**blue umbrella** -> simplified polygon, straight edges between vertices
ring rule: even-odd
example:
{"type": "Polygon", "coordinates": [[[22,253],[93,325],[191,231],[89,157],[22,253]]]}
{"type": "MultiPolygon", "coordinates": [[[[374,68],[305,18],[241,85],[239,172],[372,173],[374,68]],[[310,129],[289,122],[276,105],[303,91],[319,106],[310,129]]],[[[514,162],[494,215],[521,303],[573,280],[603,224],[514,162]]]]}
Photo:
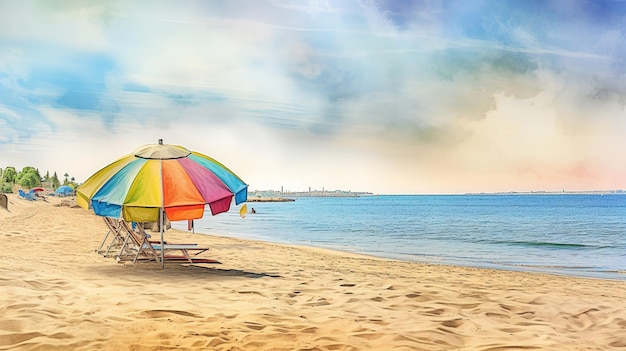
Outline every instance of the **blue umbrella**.
{"type": "Polygon", "coordinates": [[[57,188],[55,192],[58,195],[64,196],[71,195],[74,193],[74,189],[72,187],[68,186],[62,186],[58,188],[57,188]]]}

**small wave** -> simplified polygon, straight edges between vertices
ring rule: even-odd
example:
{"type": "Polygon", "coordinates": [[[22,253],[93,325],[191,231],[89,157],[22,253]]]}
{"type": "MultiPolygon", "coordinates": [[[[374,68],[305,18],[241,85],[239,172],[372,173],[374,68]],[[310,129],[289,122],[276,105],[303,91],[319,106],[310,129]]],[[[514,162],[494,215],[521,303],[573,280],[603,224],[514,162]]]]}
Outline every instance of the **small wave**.
{"type": "Polygon", "coordinates": [[[596,249],[600,248],[604,248],[607,246],[599,246],[582,244],[566,243],[543,242],[533,241],[494,241],[494,243],[499,244],[503,244],[517,246],[545,247],[564,248],[578,248],[582,249],[587,248],[591,248],[596,249]]]}
{"type": "Polygon", "coordinates": [[[601,272],[605,272],[605,270],[603,270],[597,267],[589,266],[579,266],[557,265],[552,265],[530,264],[506,264],[508,265],[522,267],[530,268],[549,269],[564,269],[579,270],[583,270],[601,272]]]}

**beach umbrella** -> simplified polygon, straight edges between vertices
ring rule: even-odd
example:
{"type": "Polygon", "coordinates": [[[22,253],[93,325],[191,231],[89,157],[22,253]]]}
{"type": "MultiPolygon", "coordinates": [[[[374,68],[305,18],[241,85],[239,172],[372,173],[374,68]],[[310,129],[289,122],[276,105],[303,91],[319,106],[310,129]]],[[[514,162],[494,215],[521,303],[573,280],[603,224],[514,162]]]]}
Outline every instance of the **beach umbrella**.
{"type": "Polygon", "coordinates": [[[56,189],[55,193],[58,195],[62,195],[64,196],[68,195],[73,194],[74,190],[72,187],[68,186],[60,186],[60,187],[56,189]]]}
{"type": "MultiPolygon", "coordinates": [[[[125,220],[131,222],[159,222],[162,245],[163,241],[164,215],[170,221],[190,220],[202,218],[207,204],[213,215],[229,211],[233,197],[237,205],[247,200],[247,184],[225,166],[214,159],[201,153],[190,151],[182,146],[165,144],[160,139],[158,143],[140,146],[131,153],[122,157],[98,171],[77,188],[77,204],[86,209],[92,208],[96,215],[125,220]]],[[[165,254],[161,249],[161,265],[165,254]]]]}
{"type": "Polygon", "coordinates": [[[42,192],[45,190],[41,187],[37,187],[30,189],[35,192],[42,192]]]}

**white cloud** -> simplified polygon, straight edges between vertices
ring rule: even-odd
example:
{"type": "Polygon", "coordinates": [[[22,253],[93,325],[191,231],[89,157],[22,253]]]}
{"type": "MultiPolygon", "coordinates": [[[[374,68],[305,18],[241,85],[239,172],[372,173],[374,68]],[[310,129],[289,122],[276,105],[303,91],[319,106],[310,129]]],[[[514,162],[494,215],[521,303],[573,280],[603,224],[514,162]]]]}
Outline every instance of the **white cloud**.
{"type": "Polygon", "coordinates": [[[67,2],[52,1],[48,2],[26,1],[4,2],[0,5],[0,38],[16,42],[35,43],[52,43],[56,45],[88,50],[99,50],[105,47],[107,40],[103,33],[103,18],[107,17],[108,9],[106,3],[94,2],[82,2],[75,4],[67,2]]]}
{"type": "MultiPolygon", "coordinates": [[[[452,192],[526,189],[534,186],[620,186],[626,168],[615,160],[624,146],[624,90],[613,57],[621,57],[611,50],[625,40],[617,27],[590,26],[586,18],[574,21],[568,28],[579,26],[580,39],[564,38],[541,27],[550,21],[488,23],[489,19],[509,16],[505,6],[484,8],[479,2],[463,8],[416,8],[399,19],[388,8],[394,3],[312,1],[225,2],[218,6],[208,2],[173,4],[166,2],[31,2],[0,3],[0,62],[0,89],[7,93],[0,100],[0,138],[3,148],[2,162],[70,173],[79,180],[140,145],[161,139],[212,155],[238,173],[256,189],[286,186],[294,190],[325,187],[380,192],[452,192]],[[69,91],[78,106],[84,97],[94,98],[93,104],[71,109],[56,101],[69,91]],[[504,11],[475,19],[471,12],[497,11],[504,11]]],[[[541,16],[551,16],[549,5],[541,16]]]]}

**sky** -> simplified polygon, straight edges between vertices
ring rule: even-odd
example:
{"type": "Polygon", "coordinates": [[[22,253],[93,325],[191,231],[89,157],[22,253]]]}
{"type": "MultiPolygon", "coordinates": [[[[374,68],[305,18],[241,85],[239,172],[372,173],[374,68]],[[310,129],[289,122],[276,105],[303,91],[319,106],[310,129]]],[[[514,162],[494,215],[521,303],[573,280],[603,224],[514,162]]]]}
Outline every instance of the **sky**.
{"type": "Polygon", "coordinates": [[[197,0],[164,1],[0,0],[0,168],[33,166],[43,173],[67,173],[80,183],[101,168],[141,146],[161,140],[209,155],[227,166],[255,190],[336,190],[365,191],[381,194],[452,194],[469,192],[626,190],[626,2],[622,0],[501,0],[413,1],[197,0]]]}

